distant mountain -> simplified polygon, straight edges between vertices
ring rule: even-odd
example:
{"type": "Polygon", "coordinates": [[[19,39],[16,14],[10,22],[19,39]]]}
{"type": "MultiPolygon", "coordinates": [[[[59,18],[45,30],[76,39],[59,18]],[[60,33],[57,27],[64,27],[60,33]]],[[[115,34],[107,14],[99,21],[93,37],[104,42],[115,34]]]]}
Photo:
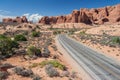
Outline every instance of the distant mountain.
{"type": "Polygon", "coordinates": [[[99,8],[93,9],[95,8],[89,9],[83,8],[79,10],[73,10],[71,14],[66,15],[62,16],[54,16],[48,17],[50,16],[45,16],[39,20],[39,23],[46,24],[50,24],[65,23],[78,23],[93,24],[98,24],[111,23],[120,22],[120,4],[118,4],[114,6],[109,6],[101,8],[99,8]]]}

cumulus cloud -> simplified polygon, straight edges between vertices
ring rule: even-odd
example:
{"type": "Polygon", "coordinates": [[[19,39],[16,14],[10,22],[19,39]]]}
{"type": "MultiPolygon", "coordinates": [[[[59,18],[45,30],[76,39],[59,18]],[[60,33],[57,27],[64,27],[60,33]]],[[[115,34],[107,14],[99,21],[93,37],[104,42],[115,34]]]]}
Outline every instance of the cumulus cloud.
{"type": "Polygon", "coordinates": [[[35,14],[25,13],[27,14],[22,15],[25,16],[26,16],[29,21],[38,22],[43,16],[37,13],[35,14]]]}
{"type": "MultiPolygon", "coordinates": [[[[37,22],[43,17],[43,16],[37,13],[33,14],[27,13],[20,16],[26,16],[28,20],[28,21],[37,22]]],[[[17,16],[9,16],[9,15],[11,12],[3,10],[0,10],[0,22],[2,22],[2,19],[5,18],[15,18],[17,16]]]]}

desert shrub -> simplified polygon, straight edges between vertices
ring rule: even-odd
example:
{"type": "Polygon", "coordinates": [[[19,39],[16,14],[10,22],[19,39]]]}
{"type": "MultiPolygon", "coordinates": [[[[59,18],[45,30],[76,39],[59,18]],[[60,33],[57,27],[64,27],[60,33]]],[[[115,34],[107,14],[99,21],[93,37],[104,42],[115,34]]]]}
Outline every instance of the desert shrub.
{"type": "Polygon", "coordinates": [[[24,31],[23,34],[24,35],[28,35],[28,31],[24,31]]]}
{"type": "Polygon", "coordinates": [[[34,54],[36,56],[40,56],[38,57],[43,56],[41,54],[41,50],[33,46],[30,46],[29,48],[28,46],[27,53],[31,58],[34,54]]]}
{"type": "Polygon", "coordinates": [[[77,73],[73,71],[71,74],[71,77],[74,78],[78,75],[75,74],[77,73]]]}
{"type": "Polygon", "coordinates": [[[1,71],[0,72],[0,80],[3,80],[7,78],[8,74],[7,72],[1,71]]]}
{"type": "Polygon", "coordinates": [[[8,38],[4,35],[0,34],[0,39],[5,39],[8,38]]]}
{"type": "Polygon", "coordinates": [[[59,76],[59,72],[50,64],[48,64],[47,66],[46,64],[45,70],[48,75],[48,76],[53,77],[59,76]]]}
{"type": "Polygon", "coordinates": [[[52,45],[51,47],[56,51],[57,51],[57,49],[56,45],[52,45]]]}
{"type": "Polygon", "coordinates": [[[80,34],[81,35],[87,34],[84,32],[86,31],[81,31],[80,34]]]}
{"type": "Polygon", "coordinates": [[[53,33],[54,35],[61,34],[61,31],[60,30],[57,30],[53,31],[53,33]]]}
{"type": "Polygon", "coordinates": [[[33,75],[33,73],[31,69],[27,69],[22,71],[21,72],[21,76],[27,77],[31,77],[29,76],[33,75]]]}
{"type": "Polygon", "coordinates": [[[31,37],[39,37],[40,36],[40,32],[33,31],[31,35],[33,36],[31,37]]]}
{"type": "Polygon", "coordinates": [[[120,44],[120,37],[113,37],[112,40],[113,43],[117,43],[120,44]]]}
{"type": "Polygon", "coordinates": [[[18,75],[20,75],[25,77],[29,77],[33,75],[33,71],[30,69],[26,69],[23,67],[16,67],[12,70],[18,75]]]}
{"type": "Polygon", "coordinates": [[[38,75],[34,75],[32,80],[41,80],[41,77],[38,75]]]}
{"type": "Polygon", "coordinates": [[[27,41],[26,37],[24,35],[20,34],[19,35],[15,35],[14,39],[17,41],[27,41]]]}
{"type": "Polygon", "coordinates": [[[76,30],[74,27],[73,29],[69,29],[69,34],[74,34],[74,33],[76,30]]]}
{"type": "Polygon", "coordinates": [[[61,74],[62,77],[68,77],[70,74],[70,72],[68,71],[63,71],[61,74]]]}
{"type": "Polygon", "coordinates": [[[8,38],[1,38],[0,41],[0,50],[1,54],[5,56],[9,56],[13,54],[15,48],[19,48],[18,47],[19,44],[15,41],[8,38]]]}
{"type": "Polygon", "coordinates": [[[4,63],[6,64],[2,64],[1,63],[0,68],[10,68],[15,67],[13,65],[9,63],[4,63]]]}
{"type": "Polygon", "coordinates": [[[42,51],[42,56],[45,57],[49,57],[50,56],[50,52],[48,48],[44,48],[43,53],[42,51]]]}
{"type": "Polygon", "coordinates": [[[53,66],[62,70],[65,70],[65,66],[61,64],[61,63],[56,60],[52,60],[48,61],[44,61],[40,63],[41,68],[42,67],[49,64],[53,65],[53,66]]]}
{"type": "Polygon", "coordinates": [[[23,72],[24,68],[22,67],[16,67],[12,70],[18,75],[22,74],[21,73],[22,70],[23,72]]]}

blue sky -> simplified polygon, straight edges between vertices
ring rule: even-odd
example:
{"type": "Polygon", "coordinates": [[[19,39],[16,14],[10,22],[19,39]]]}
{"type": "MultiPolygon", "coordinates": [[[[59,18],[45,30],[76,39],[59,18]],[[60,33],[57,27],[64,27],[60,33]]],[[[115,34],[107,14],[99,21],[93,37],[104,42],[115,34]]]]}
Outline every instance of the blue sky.
{"type": "MultiPolygon", "coordinates": [[[[15,16],[21,16],[25,14],[26,15],[28,16],[26,17],[31,17],[32,14],[33,15],[33,14],[37,16],[52,16],[61,15],[68,14],[72,12],[72,10],[77,9],[79,10],[81,8],[95,8],[107,6],[109,5],[109,6],[117,4],[120,4],[120,0],[0,0],[0,15],[7,16],[7,17],[12,16],[12,17],[15,16]]],[[[33,17],[35,16],[32,16],[33,17]]]]}

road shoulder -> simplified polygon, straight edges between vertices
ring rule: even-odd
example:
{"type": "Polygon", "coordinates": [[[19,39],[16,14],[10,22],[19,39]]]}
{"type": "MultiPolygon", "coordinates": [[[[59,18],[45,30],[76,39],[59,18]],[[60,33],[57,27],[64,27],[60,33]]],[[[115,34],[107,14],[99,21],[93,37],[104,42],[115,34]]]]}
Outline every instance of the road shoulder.
{"type": "Polygon", "coordinates": [[[81,77],[82,80],[92,80],[90,76],[88,76],[90,75],[85,72],[87,71],[84,71],[84,69],[78,65],[78,64],[69,54],[62,46],[59,42],[58,39],[58,37],[56,37],[55,40],[55,42],[59,52],[62,53],[62,57],[65,62],[72,67],[72,70],[78,73],[78,76],[81,77]]]}

